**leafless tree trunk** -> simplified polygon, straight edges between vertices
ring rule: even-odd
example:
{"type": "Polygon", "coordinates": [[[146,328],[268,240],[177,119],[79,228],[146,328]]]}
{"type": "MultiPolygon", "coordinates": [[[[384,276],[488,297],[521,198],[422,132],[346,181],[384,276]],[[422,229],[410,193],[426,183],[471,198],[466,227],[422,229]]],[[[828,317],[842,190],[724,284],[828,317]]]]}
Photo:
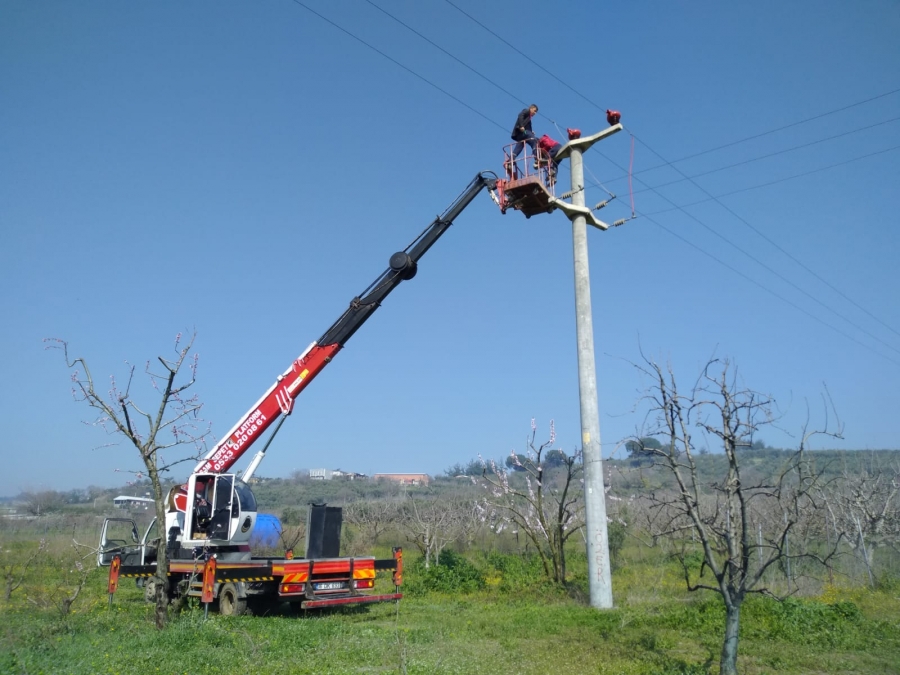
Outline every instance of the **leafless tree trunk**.
{"type": "Polygon", "coordinates": [[[536,425],[533,419],[531,433],[527,441],[527,452],[521,456],[511,451],[511,462],[519,471],[510,472],[491,461],[491,474],[485,469],[480,483],[489,491],[484,503],[488,515],[496,514],[514,524],[534,546],[541,559],[546,577],[561,586],[566,580],[565,543],[584,525],[584,506],[583,493],[578,484],[584,472],[580,451],[568,455],[559,450],[551,450],[555,440],[555,427],[551,420],[549,440],[536,446],[536,425]],[[552,469],[547,466],[547,457],[553,451],[559,465],[552,469]]]}
{"type": "Polygon", "coordinates": [[[449,544],[463,536],[472,520],[471,514],[475,505],[474,500],[440,498],[436,496],[425,498],[410,498],[400,506],[399,525],[407,534],[408,539],[415,544],[424,557],[426,569],[433,563],[437,563],[441,551],[449,544]]]}
{"type": "Polygon", "coordinates": [[[29,514],[40,517],[55,512],[60,511],[64,505],[64,501],[61,494],[52,490],[36,492],[27,491],[21,497],[25,504],[25,509],[29,514]]]}
{"type": "Polygon", "coordinates": [[[51,347],[62,349],[68,367],[72,369],[73,395],[76,401],[83,402],[97,411],[97,417],[90,423],[113,435],[123,437],[136,449],[145,469],[136,473],[139,479],[146,473],[153,491],[158,529],[162,537],[157,548],[156,605],[156,626],[161,629],[166,625],[169,593],[167,572],[168,564],[165,542],[165,495],[162,488],[161,474],[176,464],[198,458],[209,429],[199,415],[202,405],[196,394],[187,395],[195,381],[199,356],[191,351],[196,334],[192,335],[186,344],[182,344],[182,334],[177,334],[175,341],[175,356],[170,359],[158,357],[161,370],[155,372],[147,361],[145,372],[159,399],[149,407],[139,404],[130,392],[136,367],[129,365],[124,389],[120,388],[114,376],[110,378],[110,388],[105,394],[97,391],[87,364],[83,358],[70,359],[67,342],[50,339],[51,347]],[[192,446],[195,452],[189,457],[183,457],[167,462],[161,457],[161,453],[179,446],[192,446]]]}
{"type": "Polygon", "coordinates": [[[95,566],[82,564],[85,558],[92,558],[97,553],[94,549],[78,544],[73,538],[72,545],[73,555],[48,558],[47,548],[43,540],[37,552],[42,554],[38,570],[45,573],[51,569],[51,579],[26,587],[26,595],[29,602],[40,607],[53,607],[63,616],[68,615],[89,579],[96,570],[95,566]],[[83,552],[88,549],[87,555],[83,552]]]}
{"type": "Polygon", "coordinates": [[[741,606],[748,593],[777,594],[763,581],[768,569],[783,562],[805,558],[825,563],[836,553],[837,542],[824,552],[808,545],[808,536],[790,543],[792,533],[806,531],[810,517],[822,504],[817,498],[821,475],[813,470],[807,456],[809,438],[818,434],[841,437],[826,430],[804,433],[798,449],[771,481],[750,483],[742,480],[739,448],[748,444],[759,427],[773,420],[772,401],[756,392],[738,387],[736,371],[727,361],[709,360],[692,391],[686,395],[679,393],[671,366],[665,370],[645,357],[645,364],[637,367],[654,381],[645,399],[649,406],[645,427],[636,434],[636,443],[647,436],[662,439],[661,448],[643,448],[658,465],[670,471],[676,485],[674,492],[658,492],[646,498],[654,514],[650,525],[655,536],[684,537],[689,533],[695,535],[703,555],[698,571],[687,555],[686,545],[677,551],[688,590],[711,590],[719,594],[726,608],[726,621],[720,660],[721,674],[736,674],[741,606]],[[727,459],[724,475],[708,486],[701,483],[695,461],[696,451],[692,433],[696,429],[708,440],[717,439],[727,459]],[[703,581],[707,569],[713,580],[703,581]]]}
{"type": "Polygon", "coordinates": [[[875,550],[883,547],[896,548],[900,541],[900,468],[896,461],[890,463],[873,453],[860,471],[851,471],[845,468],[840,480],[834,481],[822,489],[821,496],[826,501],[834,530],[842,535],[851,547],[857,551],[866,567],[870,585],[875,585],[876,579],[872,558],[875,550]]]}
{"type": "Polygon", "coordinates": [[[353,502],[345,506],[343,510],[344,520],[357,527],[372,546],[376,545],[379,537],[387,528],[396,524],[399,516],[399,506],[397,502],[385,499],[353,502]]]}
{"type": "Polygon", "coordinates": [[[3,575],[5,587],[4,592],[4,600],[9,601],[13,593],[20,587],[22,582],[28,571],[44,553],[47,547],[46,540],[41,539],[37,549],[29,556],[23,560],[16,560],[12,551],[6,549],[0,544],[0,572],[3,575]]]}

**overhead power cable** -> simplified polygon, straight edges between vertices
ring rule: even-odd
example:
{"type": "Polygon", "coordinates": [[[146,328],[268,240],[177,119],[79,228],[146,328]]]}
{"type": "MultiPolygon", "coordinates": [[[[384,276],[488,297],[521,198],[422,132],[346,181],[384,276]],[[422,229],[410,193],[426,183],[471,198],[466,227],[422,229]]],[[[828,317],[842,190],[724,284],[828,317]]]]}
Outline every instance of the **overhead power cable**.
{"type": "MultiPolygon", "coordinates": [[[[853,103],[833,110],[800,120],[737,140],[733,141],[705,150],[673,160],[672,163],[678,163],[740,144],[798,126],[863,105],[900,92],[900,88],[853,103]]],[[[659,165],[656,167],[651,167],[643,170],[637,173],[649,171],[664,165],[659,165]]]]}
{"type": "MultiPolygon", "coordinates": [[[[862,312],[892,332],[900,336],[898,331],[841,291],[757,229],[714,196],[695,183],[692,179],[679,170],[669,161],[645,142],[640,142],[664,162],[663,166],[670,166],[696,187],[706,194],[709,201],[716,202],[771,245],[784,254],[803,269],[862,312]]],[[[444,1],[521,56],[599,110],[605,109],[510,43],[501,36],[450,0],[444,1]]],[[[830,111],[720,146],[719,149],[757,138],[802,124],[889,96],[900,91],[900,89],[895,89],[888,92],[830,111]]],[[[675,160],[678,162],[713,151],[709,150],[675,160]]],[[[601,188],[606,189],[595,179],[601,188]]],[[[616,164],[606,157],[611,163],[616,164]]]]}
{"type": "MultiPolygon", "coordinates": [[[[714,169],[694,174],[687,177],[665,183],[655,185],[652,189],[664,187],[706,176],[730,169],[809,147],[881,126],[900,120],[900,115],[889,119],[862,127],[855,128],[835,135],[769,153],[714,169]]],[[[658,169],[665,165],[659,165],[658,169]]]]}
{"type": "MultiPolygon", "coordinates": [[[[710,226],[654,188],[650,187],[653,192],[715,236],[757,264],[770,273],[868,336],[892,350],[900,353],[900,349],[896,348],[870,332],[836,310],[775,270],[710,226]]],[[[739,221],[752,230],[798,265],[865,313],[884,325],[891,331],[896,332],[895,330],[873,315],[837,289],[829,282],[811,270],[789,253],[722,202],[688,177],[684,176],[689,180],[708,197],[708,201],[714,201],[739,221]]],[[[855,342],[869,349],[875,353],[879,353],[859,341],[854,339],[855,342]]],[[[835,328],[838,333],[846,336],[847,334],[835,328]]],[[[622,170],[613,160],[609,161],[622,170]]],[[[819,321],[830,327],[833,327],[819,319],[819,321]]],[[[691,244],[695,248],[702,251],[698,246],[691,244]]],[[[703,251],[707,255],[714,258],[711,254],[703,251]]],[[[672,168],[684,175],[677,168],[672,168]]],[[[795,307],[795,303],[788,303],[795,307]]],[[[686,241],[683,237],[678,238],[686,241]]],[[[811,315],[804,310],[805,314],[811,315]]]]}
{"type": "Polygon", "coordinates": [[[575,88],[547,69],[524,52],[520,50],[501,36],[482,23],[477,19],[455,4],[450,0],[445,0],[445,2],[496,38],[529,62],[559,82],[578,96],[599,109],[604,110],[598,104],[585,96],[575,88]]]}
{"type": "Polygon", "coordinates": [[[344,28],[299,0],[292,0],[294,3],[303,8],[370,49],[439,91],[492,124],[505,130],[505,127],[475,108],[430,80],[387,54],[350,31],[344,28]]]}
{"type": "Polygon", "coordinates": [[[886,355],[881,353],[847,333],[832,325],[793,302],[728,264],[716,256],[706,251],[692,242],[671,229],[666,227],[647,214],[641,214],[642,217],[648,220],[679,240],[756,286],[814,320],[864,348],[896,365],[900,365],[900,362],[886,355]]]}
{"type": "MultiPolygon", "coordinates": [[[[299,0],[292,0],[297,4],[346,34],[377,53],[433,87],[493,124],[505,130],[505,128],[494,120],[471,106],[422,75],[416,72],[372,45],[353,33],[312,9],[299,0]]],[[[765,269],[824,307],[855,326],[855,324],[835,310],[813,296],[750,254],[745,251],[739,246],[704,223],[691,214],[667,199],[664,195],[657,193],[661,197],[683,212],[699,224],[712,233],[761,266],[765,269]]],[[[391,14],[387,12],[369,0],[365,0],[371,5],[429,43],[454,59],[505,93],[511,96],[517,100],[521,100],[513,94],[494,82],[435,43],[391,14]]],[[[691,177],[686,176],[683,172],[672,166],[675,171],[682,175],[685,179],[690,181],[712,200],[717,202],[731,214],[774,246],[780,250],[806,270],[831,287],[834,288],[817,275],[772,241],[718,200],[718,198],[712,195],[694,182],[691,177]]],[[[504,40],[498,35],[482,24],[448,0],[444,0],[449,4],[484,28],[486,30],[516,51],[521,54],[521,52],[504,40]]],[[[527,59],[562,83],[599,108],[597,104],[583,96],[579,92],[532,59],[523,54],[527,59]]],[[[667,164],[671,166],[672,164],[647,144],[641,141],[647,148],[667,164]]],[[[864,330],[860,329],[871,337],[892,349],[899,352],[900,351],[864,330]]],[[[865,344],[836,329],[835,330],[841,334],[848,337],[862,346],[868,348],[865,344]]],[[[710,257],[716,258],[707,253],[694,244],[690,245],[700,250],[710,257]]],[[[797,306],[789,301],[784,300],[796,308],[797,306]]],[[[809,315],[815,317],[804,310],[800,310],[809,315]]],[[[614,165],[618,166],[616,163],[609,159],[614,165]]],[[[748,279],[743,273],[738,273],[748,279]]],[[[838,291],[842,296],[846,298],[846,296],[838,291]]],[[[851,300],[854,305],[857,304],[851,300]]],[[[868,312],[860,307],[864,311],[868,312]]]]}
{"type": "Polygon", "coordinates": [[[466,68],[470,71],[523,105],[527,105],[525,101],[503,87],[498,83],[488,77],[433,41],[386,10],[381,7],[371,0],[364,0],[370,5],[378,10],[428,43],[466,68]]]}
{"type": "MultiPolygon", "coordinates": [[[[710,199],[716,203],[745,226],[788,258],[802,269],[822,283],[859,310],[864,313],[895,334],[900,336],[898,331],[840,290],[827,280],[809,267],[792,254],[737,213],[731,208],[677,168],[670,164],[673,169],[680,174],[710,199]]],[[[645,143],[641,141],[648,149],[664,161],[668,161],[645,143]]],[[[677,208],[699,223],[698,219],[683,208],[677,208]]],[[[656,194],[674,205],[671,201],[659,192],[654,191],[656,194]]],[[[806,291],[791,283],[795,288],[808,295],[806,291]]],[[[852,324],[852,321],[832,310],[842,318],[852,324]]],[[[703,224],[708,230],[715,231],[703,224]]],[[[722,235],[716,234],[725,240],[722,235]]]]}
{"type": "MultiPolygon", "coordinates": [[[[813,295],[755,256],[742,249],[728,238],[692,214],[683,207],[678,206],[678,209],[706,230],[743,254],[752,261],[770,273],[808,298],[869,337],[891,350],[900,354],[900,350],[859,325],[832,307],[813,295]]],[[[723,205],[730,214],[748,226],[752,228],[742,217],[723,205]]],[[[674,205],[669,199],[660,194],[659,196],[674,205]]],[[[835,328],[841,335],[847,335],[835,328]]],[[[774,242],[769,242],[780,249],[774,242]]],[[[857,341],[858,344],[864,344],[857,341]]]]}
{"type": "Polygon", "coordinates": [[[814,174],[893,151],[900,150],[900,144],[891,147],[818,168],[802,172],[781,178],[719,194],[711,198],[706,198],[678,206],[674,206],[645,214],[651,216],[670,212],[712,201],[740,193],[772,186],[784,182],[814,174]]]}

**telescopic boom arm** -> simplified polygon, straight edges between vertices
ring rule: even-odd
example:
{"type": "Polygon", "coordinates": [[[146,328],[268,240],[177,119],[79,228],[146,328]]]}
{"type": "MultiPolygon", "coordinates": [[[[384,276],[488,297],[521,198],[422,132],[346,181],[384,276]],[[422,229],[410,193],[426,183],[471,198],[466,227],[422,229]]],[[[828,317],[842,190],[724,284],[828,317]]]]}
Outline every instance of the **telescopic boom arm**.
{"type": "Polygon", "coordinates": [[[277,380],[256,404],[247,412],[218,444],[208,452],[195,468],[194,473],[223,473],[229,470],[273,422],[292,411],[294,400],[334,357],[351,337],[400,283],[413,278],[416,274],[418,261],[449,228],[457,216],[469,205],[482,189],[494,190],[497,179],[485,173],[479,173],[465,190],[445,212],[439,216],[403,251],[395,253],[390,257],[389,266],[361,295],[354,298],[345,312],[320,338],[306,349],[277,380]]]}

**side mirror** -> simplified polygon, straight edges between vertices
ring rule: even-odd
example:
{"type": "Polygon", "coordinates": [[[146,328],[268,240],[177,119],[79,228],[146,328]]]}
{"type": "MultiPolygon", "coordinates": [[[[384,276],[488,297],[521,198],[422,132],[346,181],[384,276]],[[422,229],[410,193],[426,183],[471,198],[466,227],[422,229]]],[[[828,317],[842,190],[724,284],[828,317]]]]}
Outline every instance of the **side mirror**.
{"type": "Polygon", "coordinates": [[[133,543],[138,543],[139,541],[139,536],[138,531],[135,525],[133,523],[132,528],[132,537],[133,543]]]}

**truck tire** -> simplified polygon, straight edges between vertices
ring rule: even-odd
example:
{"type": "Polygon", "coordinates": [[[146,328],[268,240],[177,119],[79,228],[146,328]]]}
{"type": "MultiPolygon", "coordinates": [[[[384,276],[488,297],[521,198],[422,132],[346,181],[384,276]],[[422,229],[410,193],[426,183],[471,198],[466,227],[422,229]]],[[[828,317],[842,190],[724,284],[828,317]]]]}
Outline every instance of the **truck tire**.
{"type": "Polygon", "coordinates": [[[224,616],[240,616],[246,613],[247,609],[247,599],[239,597],[237,588],[234,583],[229,582],[222,585],[218,595],[219,607],[219,613],[224,616]]]}

